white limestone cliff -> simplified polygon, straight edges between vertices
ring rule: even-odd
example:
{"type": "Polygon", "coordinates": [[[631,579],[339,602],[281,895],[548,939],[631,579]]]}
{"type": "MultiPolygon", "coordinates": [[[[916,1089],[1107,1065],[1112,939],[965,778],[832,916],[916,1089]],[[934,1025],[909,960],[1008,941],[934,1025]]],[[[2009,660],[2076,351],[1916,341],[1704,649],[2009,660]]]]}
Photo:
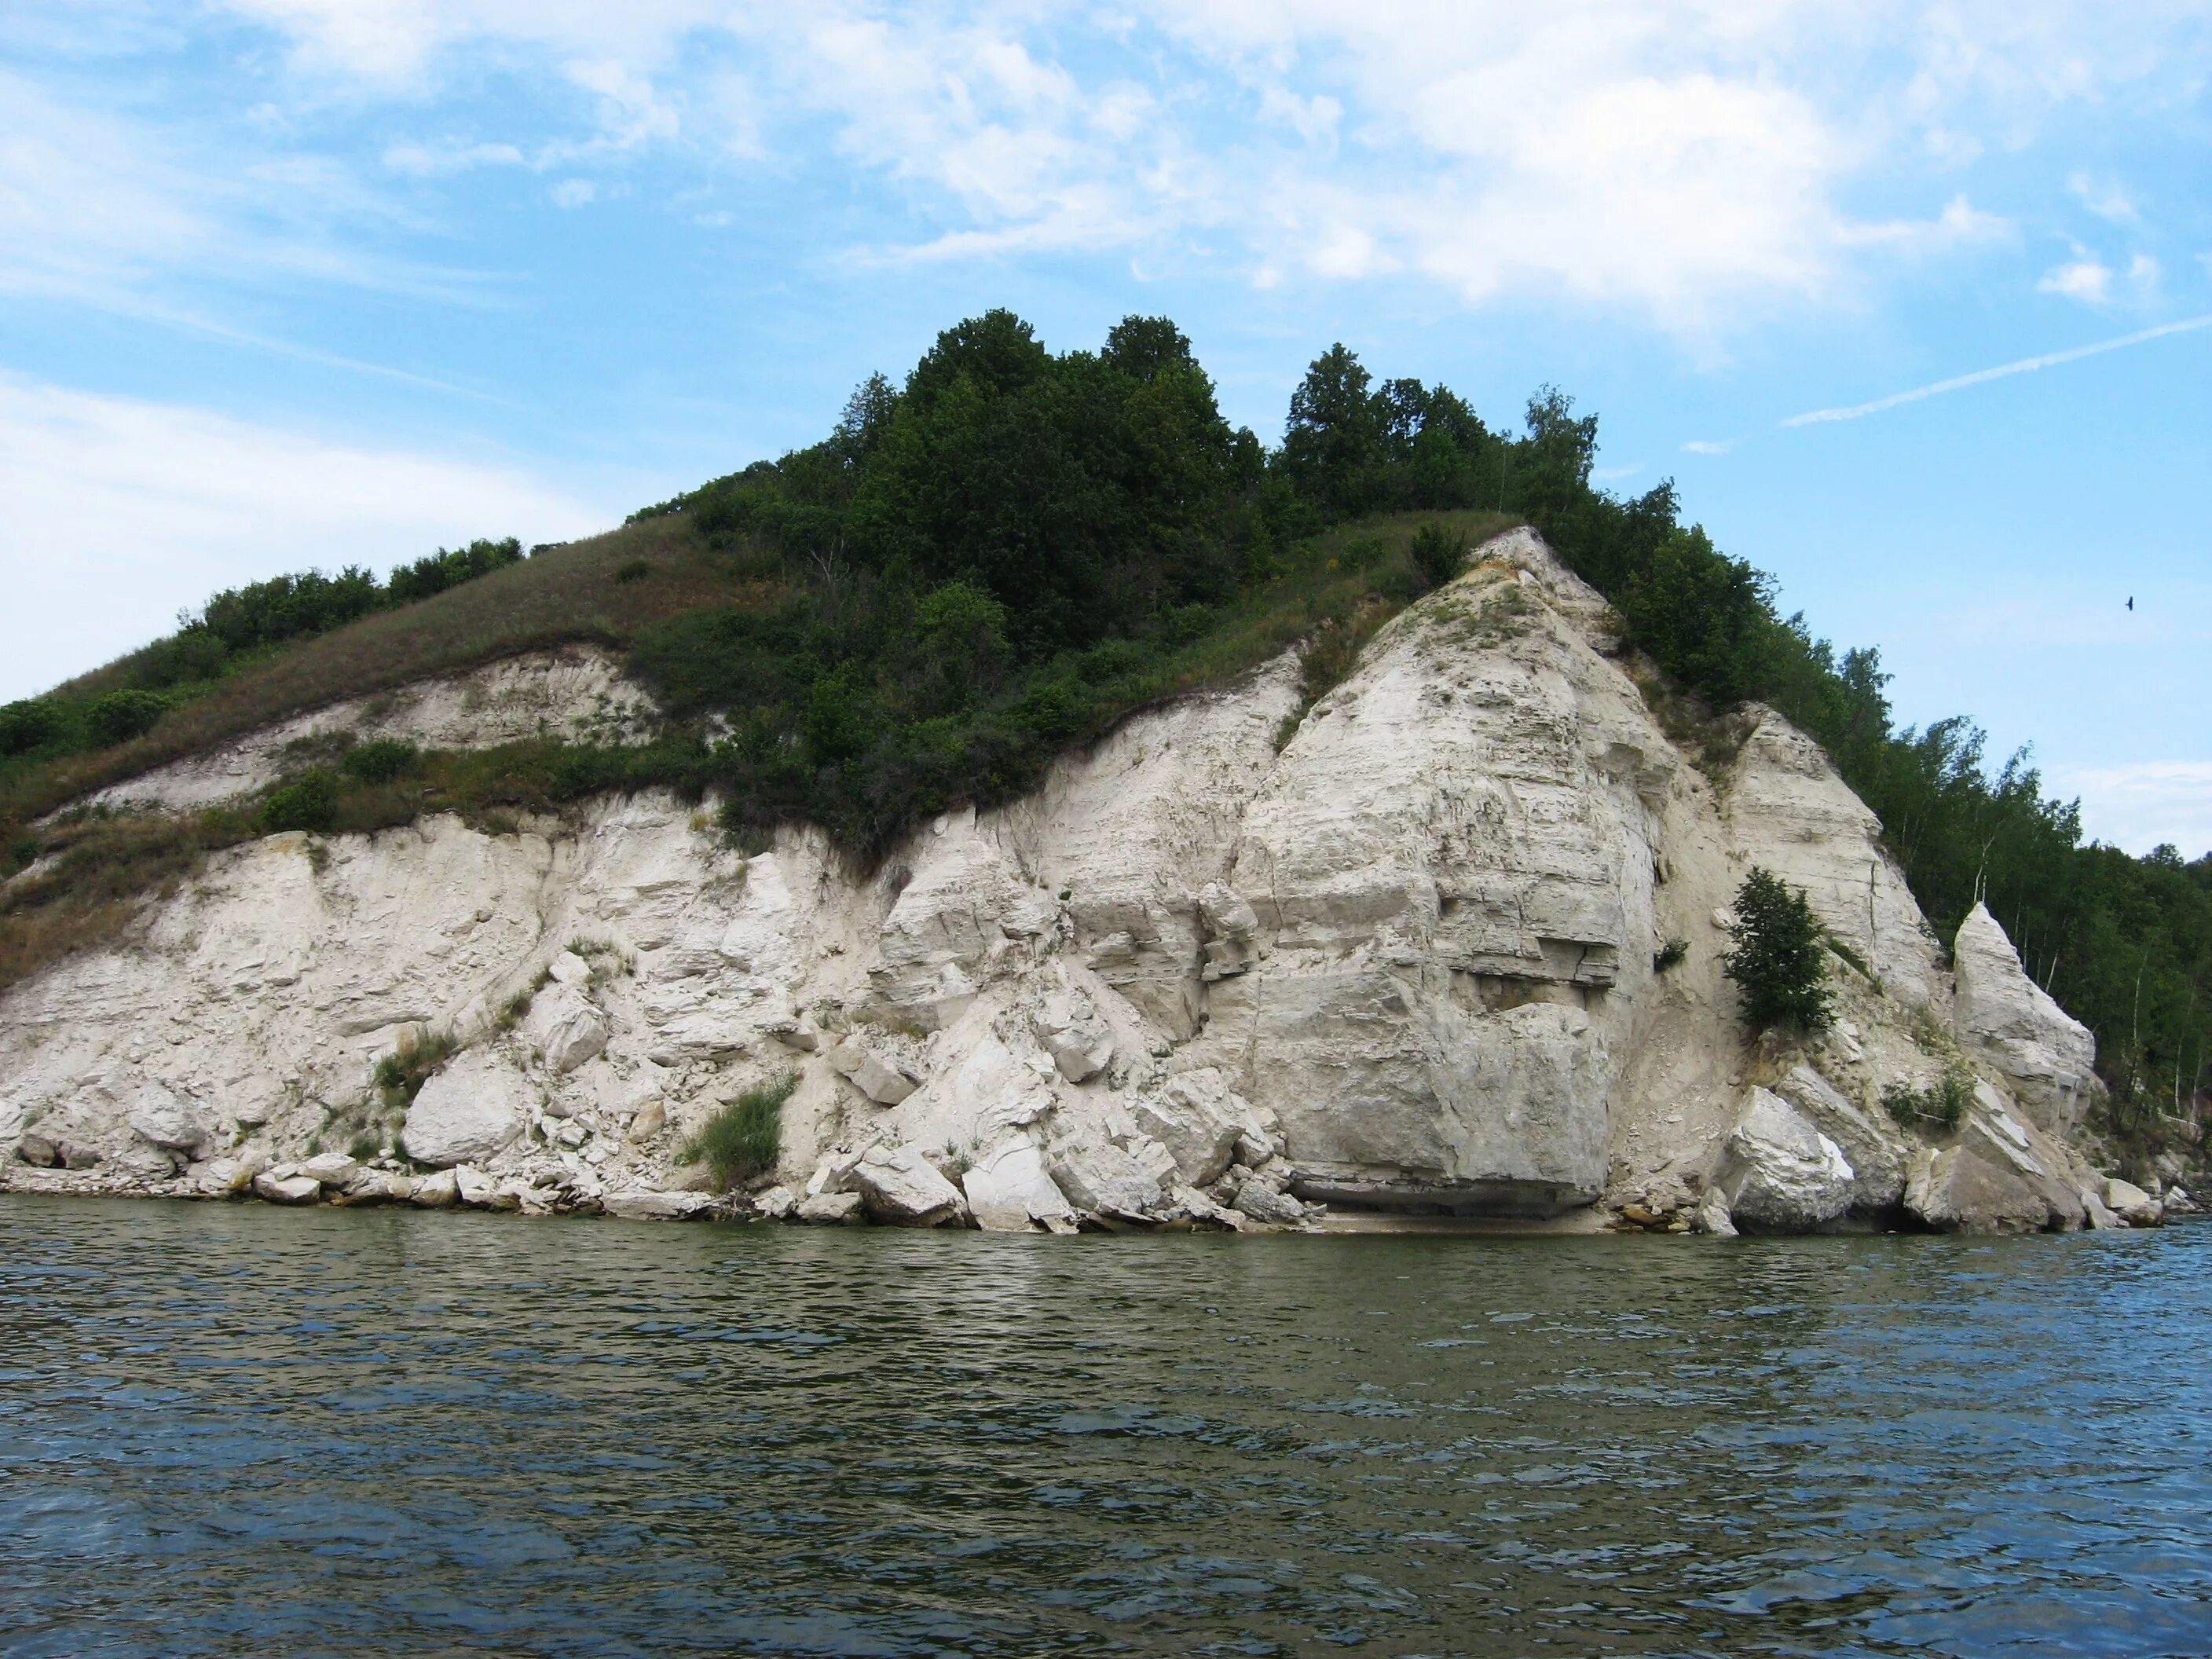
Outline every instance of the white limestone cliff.
{"type": "MultiPolygon", "coordinates": [[[[1882,1086],[1941,1072],[1923,1032],[1954,1020],[1952,976],[1865,810],[1808,738],[1761,710],[1731,765],[1708,778],[1668,740],[1624,667],[1605,604],[1524,531],[1483,547],[1468,572],[1381,629],[1350,678],[1298,718],[1295,657],[1129,720],[1006,808],[945,814],[864,876],[804,829],[741,858],[701,811],[651,793],[495,836],[442,816],[370,837],[272,836],[222,854],[119,945],[67,960],[0,996],[0,1145],[10,1182],[64,1188],[325,1195],[672,1217],[714,1208],[683,1151],[692,1133],[744,1088],[796,1074],[761,1210],[803,1218],[1039,1228],[1170,1221],[1237,1227],[1306,1224],[1318,1205],[1595,1219],[1599,1201],[1669,1227],[1818,1225],[1911,1202],[1907,1170],[1942,1225],[1964,1212],[1878,1103],[1882,1086]],[[1844,1020],[1794,1073],[1746,1043],[1718,962],[1724,907],[1753,863],[1799,884],[1866,973],[1837,965],[1844,1020]],[[380,1060],[455,1047],[411,1101],[377,1084],[380,1060]],[[325,1181],[307,1159],[342,1150],[362,1166],[325,1181]],[[1687,956],[1662,974],[1654,953],[1679,939],[1687,956]]],[[[1959,1039],[2023,1100],[2083,1055],[1961,935],[1959,1039]]],[[[606,659],[574,653],[499,669],[546,730],[642,715],[606,659]]],[[[111,792],[118,799],[189,805],[264,782],[288,740],[272,732],[111,792]]],[[[313,732],[453,740],[436,712],[468,695],[448,685],[416,701],[422,729],[380,704],[318,715],[313,732]]],[[[2053,1192],[2091,1178],[2058,1128],[2035,1155],[2053,1192]]]]}

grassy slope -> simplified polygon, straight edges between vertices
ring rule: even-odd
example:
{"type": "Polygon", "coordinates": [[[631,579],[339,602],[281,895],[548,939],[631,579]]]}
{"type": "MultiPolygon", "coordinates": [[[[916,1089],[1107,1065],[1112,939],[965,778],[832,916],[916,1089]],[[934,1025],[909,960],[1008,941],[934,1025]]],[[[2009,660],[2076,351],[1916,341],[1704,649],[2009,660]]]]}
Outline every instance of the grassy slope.
{"type": "MultiPolygon", "coordinates": [[[[9,770],[0,777],[0,825],[26,823],[93,791],[313,709],[469,668],[527,651],[579,640],[624,646],[640,627],[685,609],[738,602],[764,591],[758,577],[748,578],[740,562],[711,552],[684,520],[668,518],[645,521],[564,546],[409,606],[376,613],[326,635],[305,640],[219,682],[203,696],[169,714],[147,736],[106,750],[9,770]],[[643,580],[618,582],[616,573],[638,559],[653,567],[643,580]]],[[[65,692],[97,695],[119,677],[119,665],[111,665],[60,687],[65,692]]]]}

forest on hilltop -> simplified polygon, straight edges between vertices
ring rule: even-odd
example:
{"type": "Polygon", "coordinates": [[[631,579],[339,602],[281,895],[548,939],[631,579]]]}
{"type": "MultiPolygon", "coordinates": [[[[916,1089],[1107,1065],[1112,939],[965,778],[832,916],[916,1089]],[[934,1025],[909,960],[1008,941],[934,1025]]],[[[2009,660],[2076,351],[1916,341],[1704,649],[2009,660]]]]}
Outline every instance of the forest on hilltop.
{"type": "MultiPolygon", "coordinates": [[[[226,722],[290,705],[373,690],[362,653],[286,641],[381,628],[380,661],[452,665],[573,636],[618,645],[673,718],[669,732],[641,750],[544,743],[489,760],[422,757],[446,805],[533,805],[653,783],[722,795],[726,827],[743,841],[795,818],[820,823],[863,861],[879,856],[918,819],[956,803],[1004,801],[1031,787],[1054,756],[1159,697],[1225,678],[1302,640],[1308,702],[1344,674],[1376,626],[1453,572],[1467,546],[1511,522],[1527,521],[1617,608],[1662,718],[1693,753],[1725,750],[1730,711],[1753,700],[1774,705],[1818,738],[1875,812],[1925,913],[1946,938],[1979,896],[2007,927],[2036,979],[2096,1033],[2116,1129],[2135,1134],[2197,1112],[2212,1027],[2212,852],[2190,862],[2169,847],[2141,859],[2083,840],[2075,806],[2049,799],[2024,753],[1993,765],[1969,720],[1897,728],[1878,651],[1836,650],[1776,605],[1773,581],[1684,520],[1672,482],[1623,499],[1592,484],[1598,422],[1548,387],[1529,400],[1518,430],[1492,427],[1448,387],[1376,378],[1340,343],[1316,358],[1292,397],[1279,447],[1227,423],[1188,339],[1166,319],[1125,319],[1097,351],[1049,352],[1013,313],[996,310],[946,330],[901,385],[872,376],[823,441],[644,510],[600,546],[518,552],[492,542],[400,570],[381,588],[361,573],[289,577],[219,596],[179,632],[73,691],[0,709],[0,781],[17,865],[100,844],[94,829],[41,837],[32,812],[160,755],[166,711],[228,696],[226,722]]],[[[370,829],[421,811],[422,789],[335,770],[233,821],[204,814],[198,847],[275,827],[370,829]]],[[[0,904],[9,923],[67,894],[58,874],[0,904]]]]}

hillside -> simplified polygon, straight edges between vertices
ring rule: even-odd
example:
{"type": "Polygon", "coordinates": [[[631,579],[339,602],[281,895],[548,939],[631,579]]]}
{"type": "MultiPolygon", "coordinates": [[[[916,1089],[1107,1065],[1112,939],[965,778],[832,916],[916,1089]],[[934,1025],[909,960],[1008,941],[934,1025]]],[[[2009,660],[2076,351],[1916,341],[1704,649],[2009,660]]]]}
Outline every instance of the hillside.
{"type": "Polygon", "coordinates": [[[0,984],[10,983],[125,927],[140,898],[217,850],[282,829],[329,834],[392,827],[438,810],[495,829],[621,791],[657,787],[718,804],[724,831],[739,851],[766,847],[780,827],[819,825],[862,872],[947,809],[1007,804],[1035,790],[1055,760],[1178,693],[1226,684],[1300,641],[1297,696],[1279,734],[1356,666],[1363,643],[1506,523],[1528,522],[1613,609],[1620,659],[1669,738],[1717,779],[1767,705],[1816,737],[1875,814],[1915,897],[1945,939],[1984,898],[2048,991],[2094,1030],[2116,1133],[2155,1141],[2166,1119],[2193,1119],[2212,1016],[2212,862],[2081,846],[2078,823],[2020,759],[1991,772],[1966,721],[1893,731],[1875,653],[1835,653],[1775,608],[1770,581],[1683,522],[1670,484],[1623,501],[1590,485],[1597,423],[1550,392],[1532,399],[1520,433],[1493,430],[1445,387],[1374,380],[1340,346],[1315,362],[1274,450],[1221,420],[1205,374],[1170,324],[1132,318],[1097,352],[1048,353],[1016,318],[997,312],[949,329],[900,388],[872,380],[823,443],[717,480],[593,540],[390,581],[348,620],[337,583],[313,590],[326,617],[262,605],[282,625],[221,630],[255,607],[226,594],[179,635],[0,717],[0,810],[16,875],[0,893],[0,984]],[[289,772],[250,798],[166,815],[64,808],[286,720],[550,647],[586,643],[610,650],[666,718],[623,742],[550,731],[484,747],[301,747],[289,772]]]}

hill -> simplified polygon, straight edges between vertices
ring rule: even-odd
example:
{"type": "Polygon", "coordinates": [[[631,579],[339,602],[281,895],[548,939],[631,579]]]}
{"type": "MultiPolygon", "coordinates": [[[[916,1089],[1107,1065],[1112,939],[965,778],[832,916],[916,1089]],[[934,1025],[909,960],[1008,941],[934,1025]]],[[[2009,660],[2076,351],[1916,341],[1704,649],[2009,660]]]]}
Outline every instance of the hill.
{"type": "Polygon", "coordinates": [[[1816,737],[1874,812],[1922,908],[1943,937],[1985,901],[2047,991],[2094,1030],[2118,1131],[2155,1136],[2163,1118],[2194,1119],[2212,1024],[2212,854],[2187,864],[2170,848],[2142,860],[2082,842],[2075,809],[2047,798],[2024,755],[1991,768],[1968,720],[1895,730],[1875,651],[1836,652],[1776,607],[1771,581],[1683,520],[1671,483],[1625,501],[1592,486],[1598,423],[1549,389],[1530,400],[1519,430],[1493,428],[1445,386],[1375,379],[1340,345],[1320,356],[1293,397],[1279,447],[1227,425],[1186,339],[1164,319],[1128,319],[1097,350],[1052,354],[1012,314],[998,311],[949,329],[900,386],[872,379],[823,441],[647,509],[608,536],[521,557],[440,556],[377,584],[355,572],[218,597],[180,634],[0,717],[0,812],[16,876],[0,894],[0,984],[121,926],[137,896],[212,850],[274,829],[374,830],[434,807],[478,816],[538,811],[652,784],[719,800],[726,831],[741,848],[795,821],[819,824],[864,868],[916,823],[953,805],[1005,803],[1031,789],[1054,758],[1175,693],[1223,683],[1302,640],[1302,707],[1342,679],[1376,629],[1453,573],[1468,548],[1510,522],[1528,522],[1618,612],[1618,647],[1662,726],[1718,776],[1766,704],[1816,737]],[[556,643],[581,640],[618,650],[668,716],[651,742],[628,745],[547,739],[471,752],[323,757],[253,803],[164,817],[64,811],[93,790],[300,712],[556,643]]]}

